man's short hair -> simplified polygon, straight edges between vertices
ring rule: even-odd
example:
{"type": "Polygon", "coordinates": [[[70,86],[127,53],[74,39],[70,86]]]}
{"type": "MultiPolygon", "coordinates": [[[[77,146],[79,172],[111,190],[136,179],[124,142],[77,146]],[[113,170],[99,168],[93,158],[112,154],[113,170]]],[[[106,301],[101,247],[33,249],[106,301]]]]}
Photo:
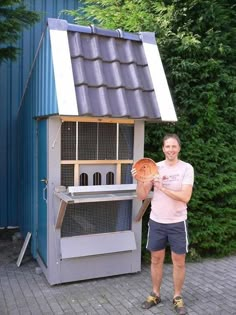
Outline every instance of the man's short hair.
{"type": "Polygon", "coordinates": [[[165,141],[169,139],[170,138],[171,138],[175,139],[178,143],[181,148],[181,143],[180,139],[177,134],[166,134],[163,139],[163,146],[164,146],[165,141]]]}

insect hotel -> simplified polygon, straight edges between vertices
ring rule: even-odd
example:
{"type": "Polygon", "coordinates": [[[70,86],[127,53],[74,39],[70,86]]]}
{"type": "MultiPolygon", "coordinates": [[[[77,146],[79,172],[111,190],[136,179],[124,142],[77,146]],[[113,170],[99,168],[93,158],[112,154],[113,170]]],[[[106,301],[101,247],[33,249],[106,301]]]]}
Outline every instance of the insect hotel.
{"type": "Polygon", "coordinates": [[[69,24],[64,20],[50,19],[42,36],[27,82],[17,116],[18,128],[19,211],[24,223],[21,228],[24,234],[31,232],[31,251],[51,285],[61,283],[128,273],[135,273],[141,270],[141,223],[134,220],[142,204],[136,198],[136,186],[130,172],[134,162],[144,156],[144,122],[176,121],[176,115],[155,39],[154,33],[128,33],[121,30],[106,30],[91,26],[84,26],[69,24]]]}

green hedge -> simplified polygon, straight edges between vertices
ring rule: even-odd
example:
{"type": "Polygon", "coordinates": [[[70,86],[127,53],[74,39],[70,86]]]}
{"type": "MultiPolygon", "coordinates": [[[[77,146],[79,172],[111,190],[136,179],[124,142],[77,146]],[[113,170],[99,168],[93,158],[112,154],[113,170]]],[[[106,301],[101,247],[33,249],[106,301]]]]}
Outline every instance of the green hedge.
{"type": "MultiPolygon", "coordinates": [[[[74,17],[76,22],[83,24],[92,22],[104,28],[120,28],[126,31],[134,32],[139,31],[152,31],[156,33],[158,44],[179,121],[175,124],[147,124],[145,132],[145,156],[150,157],[157,161],[163,159],[161,148],[162,139],[166,132],[176,132],[182,140],[182,147],[181,158],[194,166],[195,172],[195,181],[192,199],[189,204],[189,227],[191,242],[191,257],[212,256],[218,256],[236,253],[236,39],[236,18],[235,1],[231,0],[141,0],[118,1],[106,0],[97,1],[91,0],[79,1],[82,5],[77,12],[70,12],[74,17]]],[[[143,221],[143,258],[146,254],[145,248],[146,236],[147,212],[143,221]]]]}

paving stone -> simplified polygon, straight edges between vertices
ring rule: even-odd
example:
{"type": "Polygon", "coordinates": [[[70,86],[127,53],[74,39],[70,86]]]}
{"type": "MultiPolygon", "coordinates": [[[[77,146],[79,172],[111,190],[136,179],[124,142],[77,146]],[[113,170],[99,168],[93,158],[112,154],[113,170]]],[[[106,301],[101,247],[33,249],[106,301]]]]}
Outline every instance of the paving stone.
{"type": "MultiPolygon", "coordinates": [[[[19,242],[15,241],[13,247],[10,240],[5,240],[0,242],[0,315],[51,315],[55,314],[60,315],[110,315],[138,315],[142,314],[147,315],[174,315],[172,300],[173,289],[171,264],[165,264],[163,280],[161,289],[162,303],[148,310],[142,310],[140,306],[151,290],[150,266],[142,265],[142,271],[137,273],[112,277],[51,286],[47,282],[43,273],[36,273],[38,265],[36,261],[28,257],[20,267],[15,266],[20,248],[16,249],[19,242]],[[1,251],[2,246],[7,247],[8,251],[1,251]]],[[[206,259],[196,263],[187,263],[186,274],[183,295],[189,315],[236,315],[236,255],[219,259],[206,259]]]]}

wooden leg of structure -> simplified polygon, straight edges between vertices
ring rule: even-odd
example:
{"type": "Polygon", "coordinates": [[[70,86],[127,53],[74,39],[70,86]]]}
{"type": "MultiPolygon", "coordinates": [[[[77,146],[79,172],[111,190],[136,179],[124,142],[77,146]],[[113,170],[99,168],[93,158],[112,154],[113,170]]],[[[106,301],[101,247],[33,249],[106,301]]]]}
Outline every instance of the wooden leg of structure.
{"type": "Polygon", "coordinates": [[[60,229],[62,224],[66,209],[67,203],[65,201],[61,200],[59,209],[58,214],[56,220],[55,228],[58,229],[60,229]]]}
{"type": "Polygon", "coordinates": [[[151,201],[151,198],[146,198],[148,199],[145,199],[136,217],[135,218],[135,222],[139,222],[142,218],[148,207],[151,201]]]}

